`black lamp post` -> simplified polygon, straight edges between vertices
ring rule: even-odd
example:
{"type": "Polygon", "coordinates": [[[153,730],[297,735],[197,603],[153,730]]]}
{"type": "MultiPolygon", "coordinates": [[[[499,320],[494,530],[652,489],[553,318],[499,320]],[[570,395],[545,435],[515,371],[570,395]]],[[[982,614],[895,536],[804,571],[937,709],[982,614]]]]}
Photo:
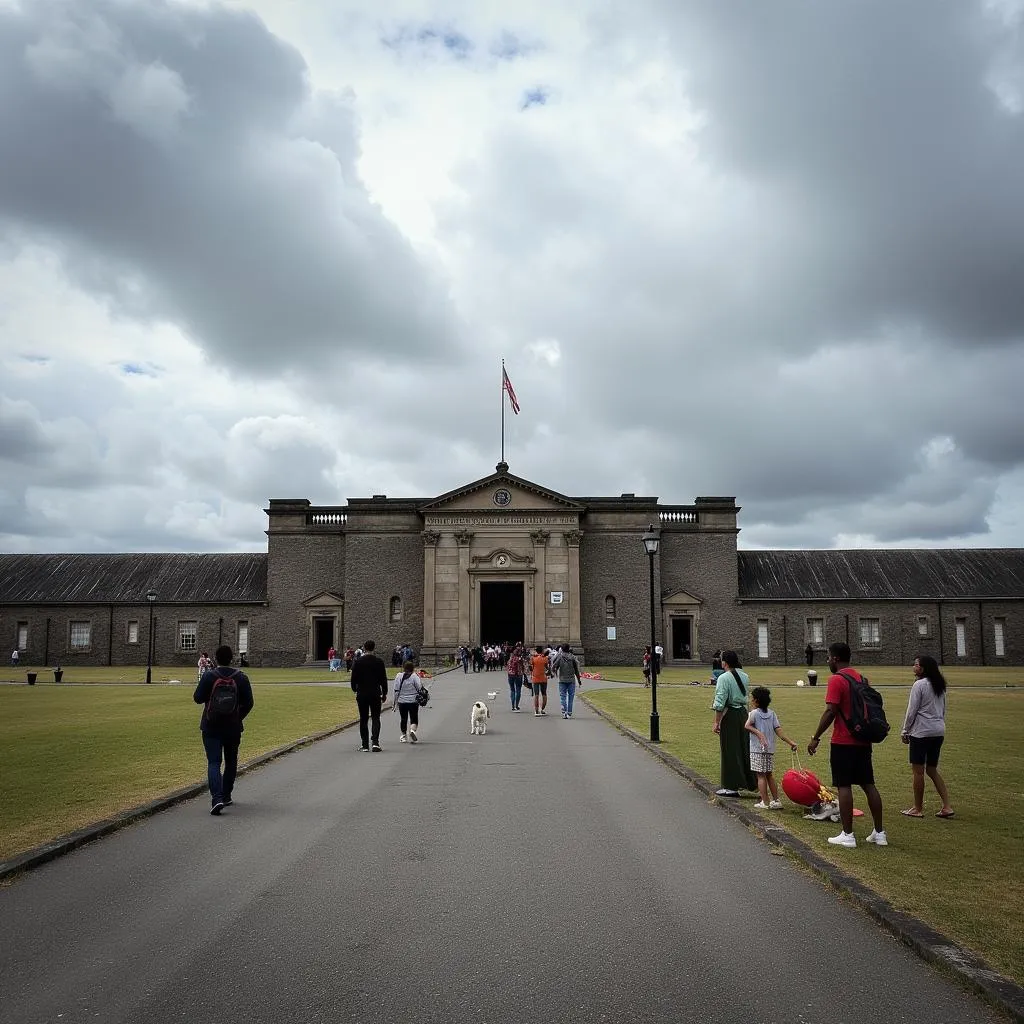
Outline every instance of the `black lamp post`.
{"type": "Polygon", "coordinates": [[[158,595],[154,590],[149,590],[145,596],[149,605],[148,653],[147,656],[147,662],[146,683],[151,685],[152,671],[152,665],[154,652],[153,635],[153,613],[154,605],[158,595]]]}
{"type": "Polygon", "coordinates": [[[649,559],[650,585],[651,648],[650,669],[652,708],[650,719],[650,741],[660,743],[660,722],[657,706],[657,685],[658,661],[656,651],[657,640],[654,571],[654,558],[658,551],[660,539],[652,523],[642,538],[645,549],[649,559]]]}

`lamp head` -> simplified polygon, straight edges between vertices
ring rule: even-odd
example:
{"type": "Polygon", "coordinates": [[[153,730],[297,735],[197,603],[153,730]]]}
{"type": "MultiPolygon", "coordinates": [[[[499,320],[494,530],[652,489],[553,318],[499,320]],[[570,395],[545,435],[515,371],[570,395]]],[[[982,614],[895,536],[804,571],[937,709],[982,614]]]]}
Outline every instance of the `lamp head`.
{"type": "Polygon", "coordinates": [[[642,539],[646,552],[650,555],[657,554],[659,546],[660,540],[659,534],[655,532],[653,524],[650,524],[647,532],[643,535],[642,539]]]}
{"type": "Polygon", "coordinates": [[[149,590],[146,595],[146,598],[148,602],[152,603],[156,601],[158,596],[154,590],[149,590]]]}

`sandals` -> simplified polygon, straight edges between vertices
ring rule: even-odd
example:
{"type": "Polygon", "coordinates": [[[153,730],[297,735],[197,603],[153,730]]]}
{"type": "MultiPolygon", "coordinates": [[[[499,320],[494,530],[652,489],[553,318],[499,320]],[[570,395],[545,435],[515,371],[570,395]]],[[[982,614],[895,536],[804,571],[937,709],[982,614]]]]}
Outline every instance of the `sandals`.
{"type": "Polygon", "coordinates": [[[916,808],[910,808],[900,811],[903,816],[914,818],[923,818],[924,816],[923,812],[916,811],[916,808]]]}
{"type": "Polygon", "coordinates": [[[955,813],[953,810],[947,811],[939,810],[941,811],[936,812],[936,817],[946,819],[950,819],[954,817],[955,813]]]}

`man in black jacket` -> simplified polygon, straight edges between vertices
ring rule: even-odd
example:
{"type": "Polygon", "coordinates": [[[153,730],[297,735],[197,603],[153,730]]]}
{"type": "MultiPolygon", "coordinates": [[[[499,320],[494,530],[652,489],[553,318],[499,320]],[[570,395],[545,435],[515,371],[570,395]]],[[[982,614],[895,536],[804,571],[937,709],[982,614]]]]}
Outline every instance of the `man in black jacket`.
{"type": "Polygon", "coordinates": [[[223,808],[232,805],[232,792],[237,771],[238,755],[244,719],[255,705],[250,681],[244,672],[229,668],[234,654],[229,646],[221,645],[215,652],[216,666],[202,674],[194,694],[195,703],[204,705],[200,726],[208,763],[208,778],[212,804],[211,813],[218,816],[223,808]],[[210,703],[217,680],[224,680],[222,687],[228,690],[227,696],[222,692],[216,701],[223,709],[211,712],[210,703]],[[234,687],[234,708],[231,709],[230,687],[234,687]],[[224,712],[222,699],[226,699],[228,710],[224,712]]]}
{"type": "Polygon", "coordinates": [[[369,639],[363,646],[363,656],[358,659],[353,666],[351,674],[351,687],[356,695],[359,712],[360,751],[366,752],[371,749],[371,731],[368,727],[368,721],[372,719],[372,751],[381,752],[379,741],[380,729],[380,715],[382,702],[386,699],[389,687],[386,668],[383,661],[375,654],[375,642],[369,639]]]}

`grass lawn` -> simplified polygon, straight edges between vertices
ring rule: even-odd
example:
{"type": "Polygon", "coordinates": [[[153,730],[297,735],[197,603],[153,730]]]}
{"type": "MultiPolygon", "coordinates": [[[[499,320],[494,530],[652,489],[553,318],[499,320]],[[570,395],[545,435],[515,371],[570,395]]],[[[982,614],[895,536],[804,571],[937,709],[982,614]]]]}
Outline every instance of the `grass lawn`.
{"type": "MultiPolygon", "coordinates": [[[[925,819],[905,819],[898,811],[913,804],[906,746],[895,735],[874,749],[876,780],[883,798],[890,846],[882,851],[862,842],[871,825],[862,822],[855,827],[860,843],[855,850],[837,850],[824,840],[838,829],[836,825],[803,820],[803,811],[784,798],[784,811],[763,813],[809,843],[825,857],[868,884],[898,908],[913,914],[983,956],[992,966],[1024,984],[1024,880],[1021,869],[1024,846],[1024,786],[1018,727],[1024,712],[1024,690],[969,688],[966,684],[992,674],[990,685],[1024,680],[1024,671],[1004,669],[951,669],[946,742],[939,765],[949,787],[956,818],[947,822],[933,817],[939,800],[926,779],[925,819]]],[[[658,694],[662,746],[696,771],[717,783],[719,767],[718,739],[712,732],[712,687],[668,686],[658,694]]],[[[772,685],[773,703],[784,732],[800,744],[801,763],[830,783],[827,736],[813,759],[805,750],[823,709],[824,689],[772,684],[773,679],[795,679],[794,669],[751,669],[754,682],[772,685]]],[[[584,686],[586,698],[642,735],[648,734],[652,692],[644,687],[596,690],[584,686]]],[[[899,729],[910,687],[883,690],[888,717],[899,729]]],[[[781,742],[776,755],[777,779],[790,766],[789,750],[781,742]]],[[[895,682],[906,669],[868,671],[873,680],[895,682]]],[[[862,792],[855,788],[855,805],[868,812],[862,792]]],[[[622,670],[611,668],[601,671],[606,678],[621,678],[622,670]]]]}
{"type": "MultiPolygon", "coordinates": [[[[63,666],[62,684],[113,683],[145,683],[146,666],[63,666]]],[[[347,682],[350,674],[344,670],[332,673],[325,667],[303,667],[292,668],[248,668],[244,670],[253,683],[268,682],[347,682]]],[[[194,685],[197,679],[197,671],[194,665],[184,666],[153,666],[151,675],[153,684],[166,684],[173,680],[194,685]]],[[[54,683],[53,667],[30,666],[23,663],[16,669],[10,666],[0,666],[0,680],[25,683],[27,670],[37,672],[37,684],[54,683]]]]}
{"type": "MultiPolygon", "coordinates": [[[[192,700],[192,686],[0,686],[0,859],[5,859],[41,843],[207,777],[198,724],[201,710],[192,700]]],[[[255,710],[246,724],[240,755],[241,763],[293,740],[357,718],[354,695],[348,687],[302,686],[301,700],[296,699],[296,687],[254,684],[255,710]]]]}

